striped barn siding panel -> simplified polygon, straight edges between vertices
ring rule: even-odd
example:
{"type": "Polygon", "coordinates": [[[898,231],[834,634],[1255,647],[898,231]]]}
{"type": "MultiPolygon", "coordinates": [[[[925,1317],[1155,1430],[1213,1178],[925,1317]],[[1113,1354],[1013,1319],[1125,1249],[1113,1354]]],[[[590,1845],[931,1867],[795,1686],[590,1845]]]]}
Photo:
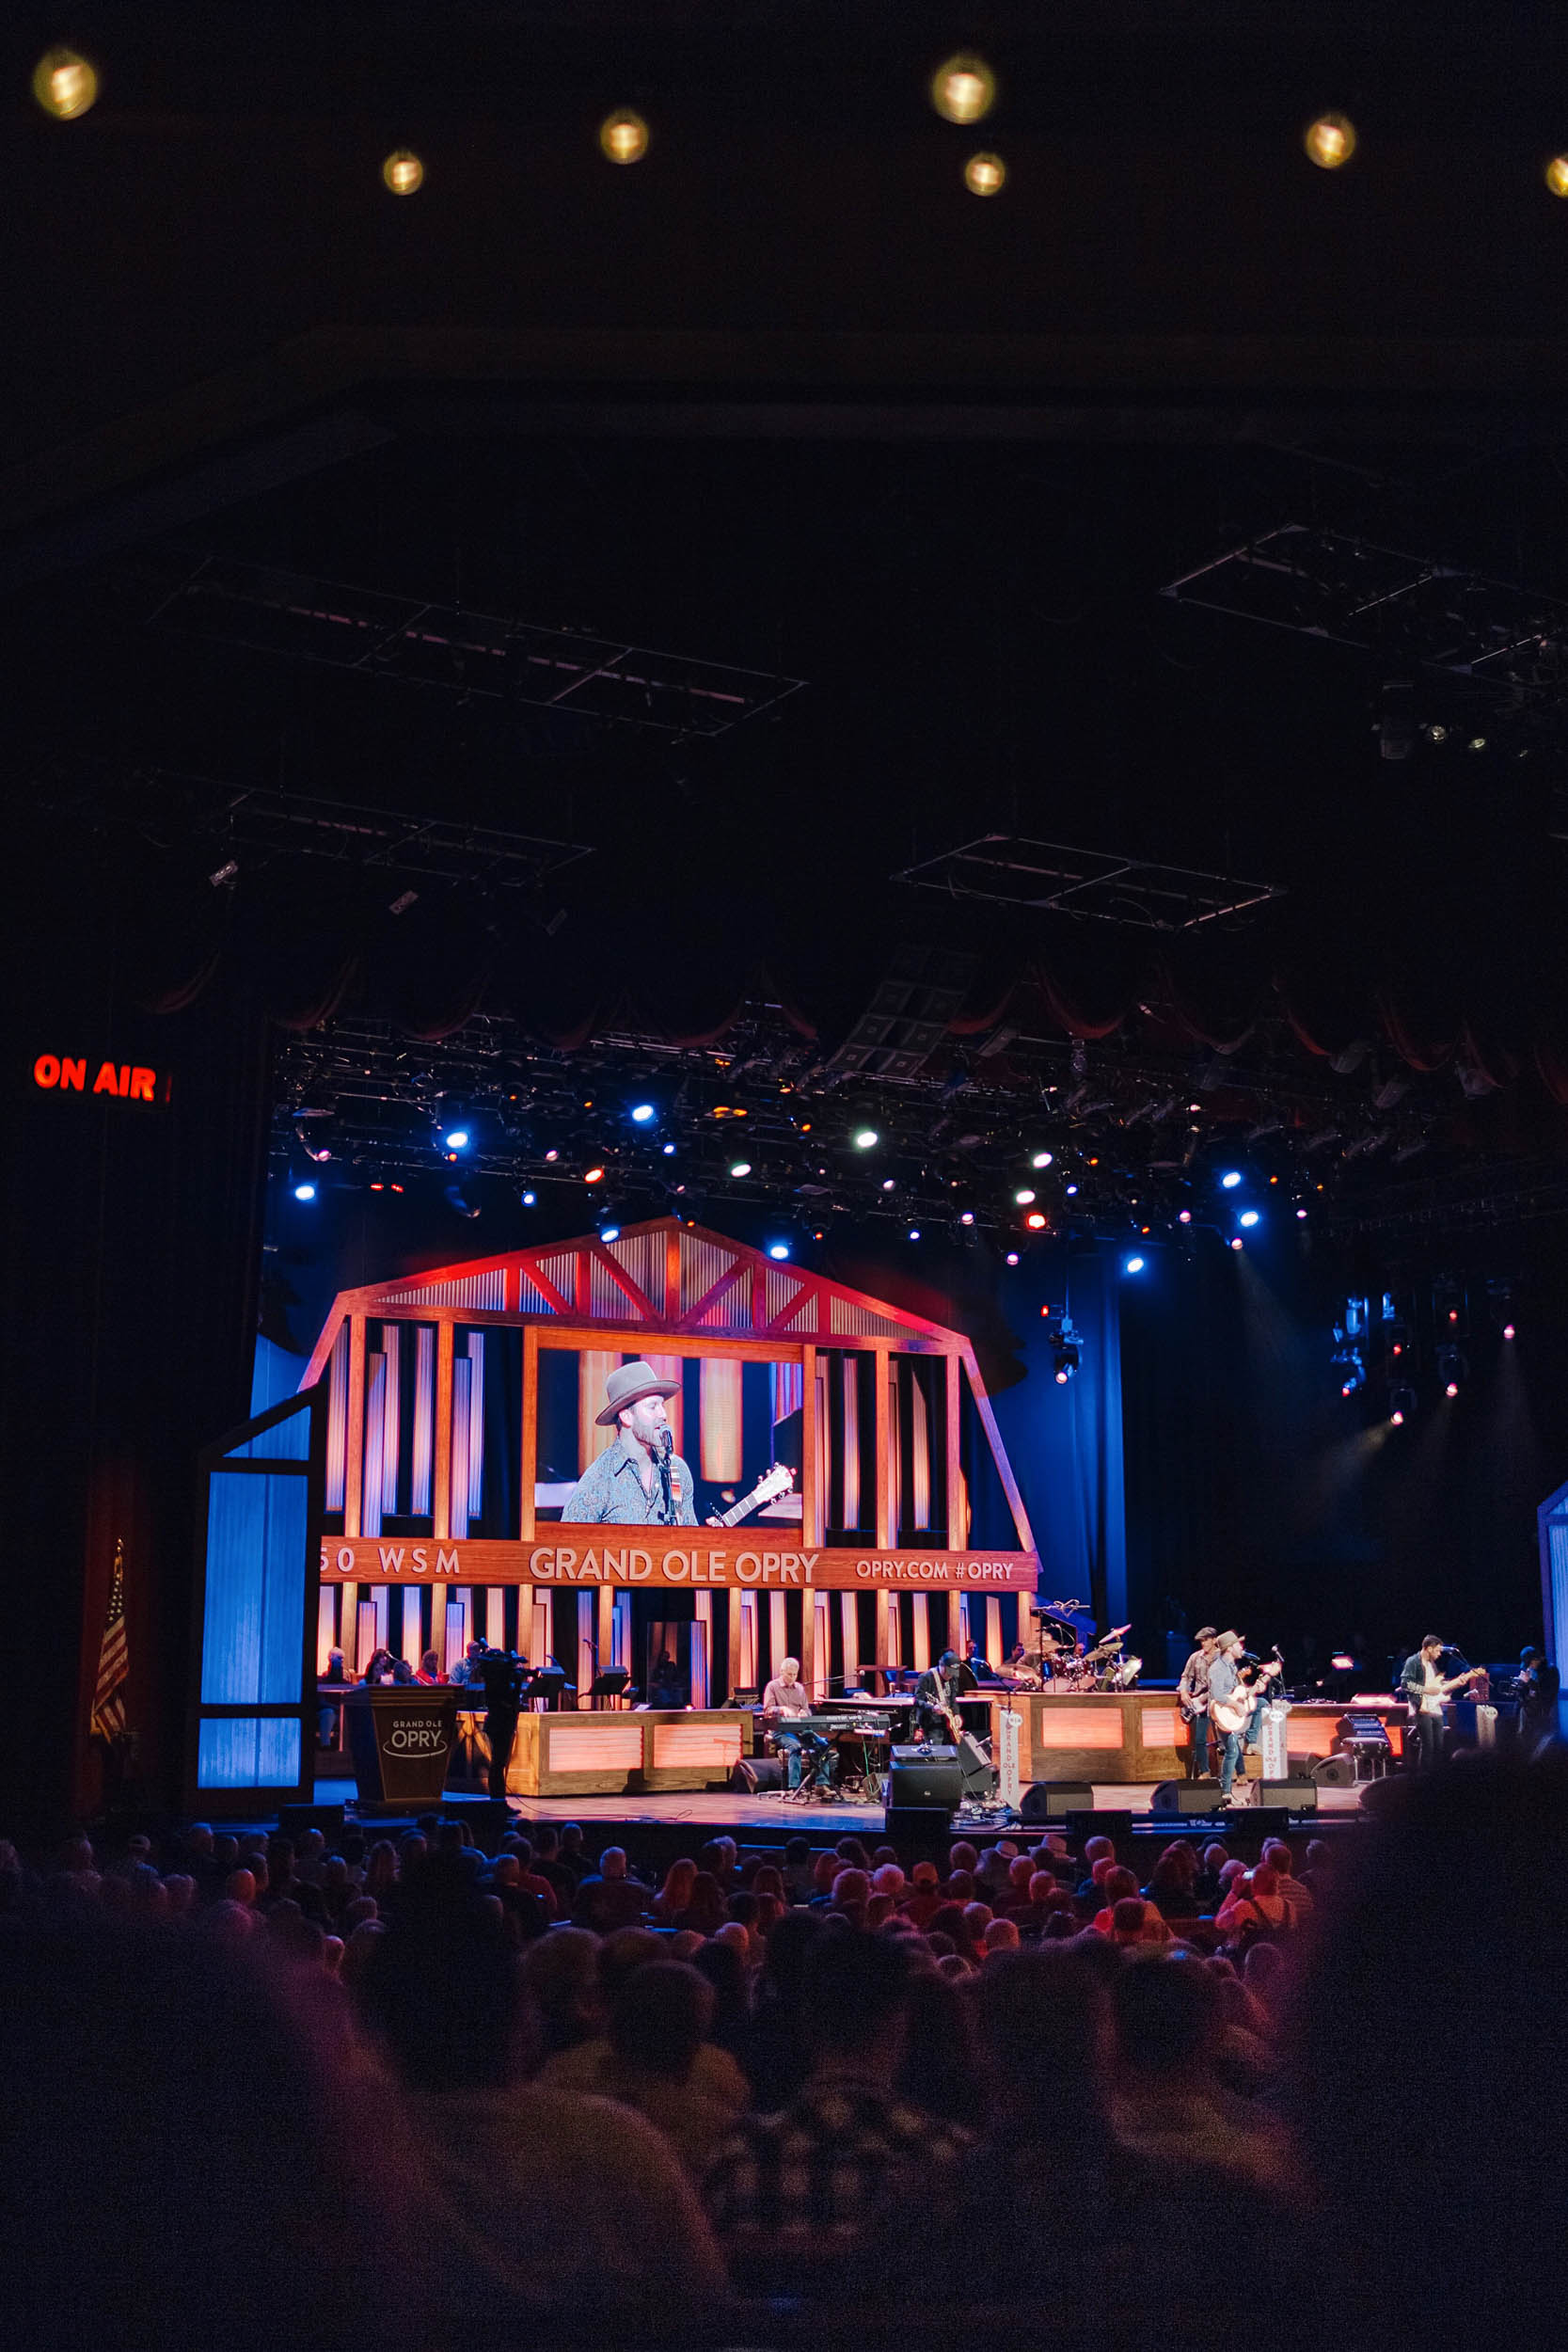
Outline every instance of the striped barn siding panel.
{"type": "Polygon", "coordinates": [[[734,1250],[683,1232],[680,1237],[680,1313],[685,1314],[736,1263],[737,1253],[734,1250]]]}
{"type": "Polygon", "coordinates": [[[348,1362],[351,1327],[346,1316],[336,1336],[328,1361],[329,1387],[325,1473],[325,1509],[340,1512],[344,1506],[346,1473],[346,1443],[348,1395],[348,1362]]]}
{"type": "MultiPolygon", "coordinates": [[[[470,1522],[482,1516],[484,1449],[484,1334],[470,1332],[467,1342],[467,1357],[470,1364],[468,1407],[467,1471],[467,1513],[470,1522]]],[[[457,1468],[458,1458],[454,1446],[454,1479],[460,1473],[457,1468]]]]}
{"type": "Polygon", "coordinates": [[[604,1404],[606,1381],[622,1360],[620,1351],[581,1350],[578,1354],[578,1467],[579,1476],[605,1449],[615,1441],[615,1428],[598,1426],[596,1417],[604,1404]]]}
{"type": "Polygon", "coordinates": [[[538,1255],[535,1262],[540,1272],[563,1297],[574,1311],[576,1303],[576,1274],[578,1252],[573,1248],[563,1248],[538,1255]]]}
{"type": "Polygon", "coordinates": [[[684,1456],[684,1359],[676,1356],[650,1354],[644,1359],[661,1378],[682,1384],[673,1395],[665,1400],[667,1416],[672,1432],[674,1451],[684,1456]]]}
{"type": "Polygon", "coordinates": [[[798,1278],[784,1272],[775,1265],[769,1264],[764,1276],[764,1317],[770,1324],[809,1286],[798,1278]]]}
{"type": "Polygon", "coordinates": [[[834,1295],[831,1299],[830,1328],[834,1335],[880,1337],[895,1340],[907,1336],[906,1327],[852,1302],[834,1295]]]}
{"type": "Polygon", "coordinates": [[[663,1309],[665,1241],[661,1232],[628,1236],[608,1246],[610,1255],[616,1260],[648,1298],[655,1313],[661,1316],[663,1309]]]}
{"type": "Polygon", "coordinates": [[[505,1268],[499,1267],[443,1282],[398,1286],[379,1293],[374,1303],[378,1309],[401,1309],[417,1306],[440,1306],[479,1311],[501,1311],[505,1306],[505,1268]]]}
{"type": "Polygon", "coordinates": [[[451,1534],[453,1540],[467,1539],[468,1532],[470,1480],[470,1383],[474,1368],[472,1359],[466,1355],[454,1356],[452,1372],[451,1431],[451,1468],[450,1510],[451,1534]]]}
{"type": "Polygon", "coordinates": [[[911,1380],[911,1444],[912,1525],[918,1531],[928,1531],[930,1526],[931,1467],[927,1400],[918,1376],[911,1380]]]}
{"type": "Polygon", "coordinates": [[[387,1359],[377,1351],[367,1356],[368,1384],[364,1422],[365,1476],[362,1488],[361,1534],[373,1537],[381,1534],[383,1503],[383,1469],[387,1388],[387,1359]]]}
{"type": "MultiPolygon", "coordinates": [[[[380,1466],[381,1507],[384,1516],[396,1514],[400,1462],[401,1413],[400,1374],[401,1370],[401,1327],[396,1323],[387,1323],[382,1329],[382,1350],[386,1363],[382,1448],[380,1466]]],[[[372,1472],[372,1465],[367,1461],[367,1488],[372,1472]]]]}
{"type": "Polygon", "coordinates": [[[518,1268],[518,1311],[525,1313],[554,1314],[558,1311],[531,1278],[526,1268],[518,1268]]]}
{"type": "Polygon", "coordinates": [[[597,1258],[590,1258],[590,1312],[596,1321],[635,1322],[643,1320],[634,1304],[619,1288],[607,1269],[597,1258]]]}
{"type": "Polygon", "coordinates": [[[432,1510],[432,1492],[435,1409],[436,1334],[434,1326],[416,1326],[415,1396],[412,1445],[410,1510],[415,1516],[429,1516],[432,1510]]]}
{"type": "Polygon", "coordinates": [[[704,1358],[700,1370],[700,1429],[701,1474],[705,1481],[720,1485],[738,1484],[743,1469],[742,1364],[738,1359],[704,1358]]]}

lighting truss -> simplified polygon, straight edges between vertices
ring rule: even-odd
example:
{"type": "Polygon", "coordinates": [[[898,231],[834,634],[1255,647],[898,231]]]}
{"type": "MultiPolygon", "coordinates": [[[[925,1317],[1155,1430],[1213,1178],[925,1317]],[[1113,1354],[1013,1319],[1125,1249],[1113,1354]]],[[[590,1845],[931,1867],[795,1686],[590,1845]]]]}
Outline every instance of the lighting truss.
{"type": "Polygon", "coordinates": [[[596,722],[640,727],[680,737],[715,738],[783,702],[804,683],[798,679],[642,648],[624,641],[541,626],[322,580],[308,574],[208,555],[169,573],[138,576],[137,595],[152,592],[146,621],[204,639],[463,695],[481,695],[573,712],[596,722]]]}
{"type": "Polygon", "coordinates": [[[1560,692],[1568,683],[1568,602],[1453,565],[1293,522],[1264,533],[1164,587],[1161,594],[1176,601],[1345,645],[1402,666],[1435,670],[1520,694],[1560,692]]]}
{"type": "Polygon", "coordinates": [[[1230,917],[1284,895],[1281,887],[1002,834],[989,834],[899,873],[894,878],[913,886],[939,890],[951,897],[1018,905],[1138,929],[1175,933],[1230,917]]]}

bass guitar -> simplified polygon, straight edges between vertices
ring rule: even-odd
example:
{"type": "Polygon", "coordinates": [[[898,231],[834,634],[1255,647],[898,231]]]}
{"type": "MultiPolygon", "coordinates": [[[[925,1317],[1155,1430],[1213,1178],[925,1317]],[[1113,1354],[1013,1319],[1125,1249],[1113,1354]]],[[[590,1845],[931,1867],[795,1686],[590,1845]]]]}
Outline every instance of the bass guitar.
{"type": "Polygon", "coordinates": [[[1257,1679],[1250,1685],[1239,1684],[1229,1698],[1212,1703],[1211,1721],[1224,1734],[1239,1733],[1245,1728],[1270,1679],[1283,1671],[1283,1660],[1276,1646],[1273,1660],[1261,1667],[1257,1679]]]}

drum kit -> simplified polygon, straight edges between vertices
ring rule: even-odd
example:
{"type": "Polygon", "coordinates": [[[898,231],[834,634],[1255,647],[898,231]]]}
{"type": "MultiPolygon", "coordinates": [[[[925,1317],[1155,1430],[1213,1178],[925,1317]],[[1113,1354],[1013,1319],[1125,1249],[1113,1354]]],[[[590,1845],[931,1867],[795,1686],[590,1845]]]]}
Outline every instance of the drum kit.
{"type": "Polygon", "coordinates": [[[1143,1660],[1123,1647],[1131,1624],[1113,1629],[1086,1651],[1081,1649],[1072,1613],[1085,1608],[1077,1599],[1042,1604],[1037,1611],[1040,1652],[1050,1666],[1049,1688],[1065,1692],[1132,1691],[1142,1671],[1143,1660]],[[1053,1650],[1046,1651],[1047,1636],[1054,1644],[1053,1650]]]}

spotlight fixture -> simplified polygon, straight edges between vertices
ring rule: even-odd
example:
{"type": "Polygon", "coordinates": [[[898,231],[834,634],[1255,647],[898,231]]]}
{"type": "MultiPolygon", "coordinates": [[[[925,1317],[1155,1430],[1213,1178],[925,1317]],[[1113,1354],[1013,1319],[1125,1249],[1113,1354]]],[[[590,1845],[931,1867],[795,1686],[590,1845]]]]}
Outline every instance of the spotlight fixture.
{"type": "Polygon", "coordinates": [[[1145,1270],[1146,1261],[1143,1256],[1134,1254],[1124,1260],[1124,1271],[1129,1275],[1135,1275],[1145,1270]]]}
{"type": "Polygon", "coordinates": [[[783,1262],[790,1257],[790,1247],[787,1243],[780,1241],[769,1245],[768,1248],[768,1258],[776,1262],[783,1262]]]}
{"type": "Polygon", "coordinates": [[[631,1120],[637,1124],[646,1124],[656,1118],[656,1105],[646,1103],[641,1103],[632,1106],[630,1113],[631,1120]]]}
{"type": "Polygon", "coordinates": [[[731,1179],[741,1179],[752,1173],[752,1164],[745,1160],[738,1160],[730,1165],[728,1172],[731,1179]]]}
{"type": "Polygon", "coordinates": [[[1308,1211],[1304,1207],[1298,1207],[1295,1212],[1295,1216],[1298,1221],[1307,1221],[1308,1211]]]}
{"type": "Polygon", "coordinates": [[[1515,1326],[1511,1321],[1502,1327],[1501,1337],[1506,1341],[1512,1341],[1515,1336],[1515,1326]]]}
{"type": "Polygon", "coordinates": [[[1546,185],[1552,194],[1560,199],[1568,198],[1568,154],[1557,154],[1545,165],[1544,175],[1546,185]]]}
{"type": "Polygon", "coordinates": [[[1390,1421],[1395,1425],[1401,1425],[1418,1412],[1419,1399],[1414,1388],[1402,1385],[1389,1391],[1390,1421]]]}
{"type": "Polygon", "coordinates": [[[990,197],[1001,191],[1006,177],[1006,168],[1002,159],[994,153],[983,152],[971,156],[964,167],[964,183],[970,192],[978,197],[990,197]]]}
{"type": "Polygon", "coordinates": [[[1036,1192],[1029,1188],[1022,1188],[1014,1193],[1015,1203],[1022,1207],[1027,1207],[1033,1204],[1037,1198],[1036,1192]]]}
{"type": "Polygon", "coordinates": [[[66,47],[55,47],[46,52],[36,67],[32,82],[33,93],[41,109],[62,122],[76,119],[89,110],[97,99],[99,87],[97,72],[86,58],[66,47]]]}
{"type": "Polygon", "coordinates": [[[667,1141],[661,1146],[662,1156],[673,1156],[676,1151],[676,1144],[673,1141],[667,1141]]]}
{"type": "Polygon", "coordinates": [[[454,1152],[462,1151],[467,1147],[470,1140],[470,1131],[467,1126],[459,1124],[447,1131],[443,1138],[446,1148],[454,1152]]]}
{"type": "MultiPolygon", "coordinates": [[[[602,1165],[595,1165],[586,1171],[583,1178],[584,1183],[588,1184],[594,1184],[603,1181],[605,1170],[602,1165]]],[[[546,1157],[552,1156],[546,1153],[546,1157]]]]}
{"type": "Polygon", "coordinates": [[[559,1159],[559,1151],[555,1148],[551,1148],[546,1151],[544,1157],[546,1164],[555,1164],[559,1159]]]}
{"type": "Polygon", "coordinates": [[[863,1127],[855,1132],[852,1139],[856,1148],[863,1151],[874,1148],[879,1140],[878,1131],[869,1127],[863,1127]]]}
{"type": "Polygon", "coordinates": [[[619,1238],[621,1229],[617,1224],[610,1223],[601,1228],[598,1236],[601,1242],[607,1244],[614,1241],[619,1238]]]}
{"type": "Polygon", "coordinates": [[[216,890],[230,884],[238,878],[240,870],[238,861],[231,858],[222,864],[208,876],[209,885],[216,890]]]}
{"type": "Polygon", "coordinates": [[[1031,1166],[1037,1169],[1042,1169],[1053,1165],[1053,1154],[1049,1151],[1039,1151],[1032,1155],[1031,1166]]]}
{"type": "Polygon", "coordinates": [[[1390,1425],[1397,1427],[1402,1426],[1405,1417],[1402,1409],[1395,1408],[1389,1415],[1390,1425]]]}
{"type": "Polygon", "coordinates": [[[308,1202],[313,1200],[317,1196],[317,1187],[313,1181],[302,1180],[293,1186],[293,1197],[297,1201],[308,1202]]]}
{"type": "Polygon", "coordinates": [[[462,1191],[459,1185],[454,1183],[447,1185],[444,1190],[444,1197],[448,1204],[456,1214],[470,1220],[478,1217],[481,1213],[479,1206],[470,1203],[462,1191]]]}
{"type": "Polygon", "coordinates": [[[1445,1385],[1445,1396],[1450,1399],[1456,1398],[1459,1393],[1458,1382],[1450,1381],[1445,1385]]]}
{"type": "Polygon", "coordinates": [[[527,1208],[536,1205],[537,1195],[531,1190],[524,1190],[520,1195],[520,1204],[527,1208]]]}
{"type": "Polygon", "coordinates": [[[1043,1231],[1048,1221],[1046,1216],[1037,1209],[1029,1213],[1025,1220],[1027,1227],[1033,1231],[1043,1231]]]}
{"type": "Polygon", "coordinates": [[[1189,1226],[1192,1221],[1192,1214],[1190,1210],[1184,1209],[1178,1213],[1178,1222],[1184,1226],[1189,1226]]]}
{"type": "Polygon", "coordinates": [[[915,1227],[909,1230],[908,1237],[911,1242],[918,1242],[921,1238],[921,1229],[915,1227]]]}
{"type": "Polygon", "coordinates": [[[607,159],[618,165],[628,166],[639,162],[646,153],[649,142],[649,131],[645,120],[631,108],[620,108],[610,114],[601,124],[598,135],[600,147],[607,159]]]}
{"type": "Polygon", "coordinates": [[[892,1192],[895,1187],[895,1179],[890,1177],[882,1181],[881,1189],[885,1192],[892,1192]]]}
{"type": "Polygon", "coordinates": [[[1224,1172],[1220,1181],[1223,1189],[1231,1190],[1239,1186],[1242,1182],[1242,1171],[1231,1169],[1224,1172]]]}
{"type": "Polygon", "coordinates": [[[1079,1186],[1075,1183],[1065,1185],[1065,1193],[1067,1197],[1072,1197],[1078,1194],[1079,1186]]]}
{"type": "MultiPolygon", "coordinates": [[[[974,1214],[970,1211],[965,1211],[960,1214],[959,1221],[960,1225],[967,1228],[974,1226],[974,1214]]],[[[1504,1336],[1512,1336],[1512,1326],[1505,1331],[1504,1336]]]]}
{"type": "Polygon", "coordinates": [[[983,119],[995,101],[995,78],[990,67],[976,56],[959,54],[949,58],[937,69],[930,85],[930,98],[934,108],[947,122],[966,127],[983,119]]]}
{"type": "Polygon", "coordinates": [[[1238,1221],[1244,1229],[1252,1229],[1259,1223],[1259,1213],[1252,1209],[1248,1209],[1242,1212],[1238,1221]]]}
{"type": "Polygon", "coordinates": [[[1010,1267],[1016,1267],[1020,1263],[1019,1252],[1011,1251],[1006,1255],[1006,1263],[1010,1267]]]}
{"type": "Polygon", "coordinates": [[[407,197],[419,191],[424,182],[425,168],[419,155],[409,149],[398,149],[388,154],[383,163],[382,177],[387,189],[395,196],[407,197]]]}
{"type": "Polygon", "coordinates": [[[1325,170],[1334,170],[1347,164],[1355,151],[1358,138],[1354,127],[1343,114],[1331,112],[1320,116],[1308,125],[1304,135],[1304,146],[1308,158],[1319,167],[1325,170]]]}

